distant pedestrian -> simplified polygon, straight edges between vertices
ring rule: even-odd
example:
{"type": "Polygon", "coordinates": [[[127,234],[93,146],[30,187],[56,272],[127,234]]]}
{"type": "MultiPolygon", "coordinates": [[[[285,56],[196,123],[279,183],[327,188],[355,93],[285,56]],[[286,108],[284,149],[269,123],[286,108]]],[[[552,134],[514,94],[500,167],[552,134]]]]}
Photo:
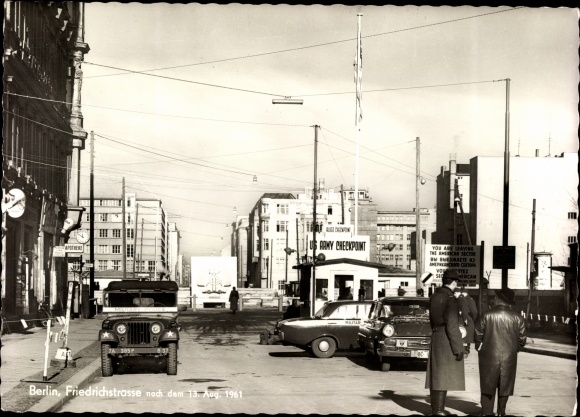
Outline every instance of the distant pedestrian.
{"type": "Polygon", "coordinates": [[[236,314],[237,309],[238,311],[239,294],[235,287],[234,286],[229,296],[230,308],[231,309],[233,314],[236,314]]]}
{"type": "Polygon", "coordinates": [[[463,339],[463,343],[465,352],[465,358],[466,360],[470,352],[470,346],[474,341],[475,318],[477,318],[477,308],[474,301],[467,293],[464,288],[460,289],[455,287],[454,294],[458,302],[461,319],[467,333],[463,339]]]}
{"type": "Polygon", "coordinates": [[[523,318],[511,309],[515,302],[515,292],[508,288],[495,291],[494,306],[480,315],[475,327],[475,345],[479,353],[479,365],[482,415],[493,415],[496,392],[498,393],[497,410],[498,415],[506,415],[506,407],[508,399],[514,392],[517,364],[517,352],[526,345],[525,322],[523,318]]]}
{"type": "Polygon", "coordinates": [[[433,331],[427,367],[425,388],[430,389],[432,415],[443,416],[451,414],[445,408],[446,395],[448,390],[459,391],[465,391],[464,350],[460,327],[459,307],[452,291],[458,286],[459,274],[453,270],[445,270],[443,277],[443,287],[437,287],[430,298],[430,323],[433,331]]]}

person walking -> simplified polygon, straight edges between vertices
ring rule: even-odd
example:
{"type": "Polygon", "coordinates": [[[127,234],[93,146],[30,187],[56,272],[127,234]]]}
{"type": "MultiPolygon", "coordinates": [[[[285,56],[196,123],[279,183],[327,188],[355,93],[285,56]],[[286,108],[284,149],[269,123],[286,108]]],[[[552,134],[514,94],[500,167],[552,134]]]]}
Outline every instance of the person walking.
{"type": "Polygon", "coordinates": [[[234,286],[229,296],[230,308],[231,309],[233,314],[236,314],[237,309],[238,311],[239,294],[235,287],[234,286]]]}
{"type": "Polygon", "coordinates": [[[493,415],[496,391],[498,395],[497,408],[497,415],[506,415],[506,407],[508,399],[514,392],[517,364],[517,354],[526,345],[525,320],[510,308],[515,304],[515,292],[507,287],[500,290],[495,290],[494,306],[490,309],[481,314],[475,325],[475,346],[479,353],[479,365],[482,415],[493,415]]]}
{"type": "Polygon", "coordinates": [[[457,287],[460,276],[455,270],[446,270],[443,275],[443,286],[436,288],[430,298],[430,323],[433,331],[427,367],[425,388],[430,389],[432,415],[443,416],[451,414],[445,408],[446,395],[448,390],[459,391],[465,391],[464,350],[460,327],[459,307],[452,291],[457,287]]]}
{"type": "Polygon", "coordinates": [[[470,352],[471,345],[474,341],[474,337],[475,321],[477,317],[477,308],[473,299],[469,296],[464,287],[454,289],[454,295],[458,302],[461,319],[467,333],[463,339],[464,350],[465,352],[464,359],[467,359],[470,352]]]}

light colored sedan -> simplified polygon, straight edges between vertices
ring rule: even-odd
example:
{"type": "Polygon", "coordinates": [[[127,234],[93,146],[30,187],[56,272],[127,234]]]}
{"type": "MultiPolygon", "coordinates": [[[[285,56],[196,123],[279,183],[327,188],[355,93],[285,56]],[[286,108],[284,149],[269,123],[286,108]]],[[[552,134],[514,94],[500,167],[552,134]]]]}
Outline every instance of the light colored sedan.
{"type": "Polygon", "coordinates": [[[337,350],[358,349],[357,339],[359,326],[368,316],[372,301],[332,301],[324,304],[322,308],[312,317],[297,318],[280,321],[277,326],[279,340],[282,344],[295,346],[305,349],[318,358],[331,358],[337,350]]]}

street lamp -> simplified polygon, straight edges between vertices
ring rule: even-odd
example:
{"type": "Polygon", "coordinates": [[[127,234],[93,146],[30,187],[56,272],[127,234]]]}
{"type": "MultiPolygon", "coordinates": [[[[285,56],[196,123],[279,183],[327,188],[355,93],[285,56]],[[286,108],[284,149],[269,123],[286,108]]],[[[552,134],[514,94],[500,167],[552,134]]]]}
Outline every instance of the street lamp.
{"type": "Polygon", "coordinates": [[[81,223],[82,215],[85,210],[85,207],[75,206],[67,206],[67,211],[66,218],[64,221],[63,226],[61,230],[61,234],[68,237],[71,231],[75,230],[81,227],[81,223]]]}

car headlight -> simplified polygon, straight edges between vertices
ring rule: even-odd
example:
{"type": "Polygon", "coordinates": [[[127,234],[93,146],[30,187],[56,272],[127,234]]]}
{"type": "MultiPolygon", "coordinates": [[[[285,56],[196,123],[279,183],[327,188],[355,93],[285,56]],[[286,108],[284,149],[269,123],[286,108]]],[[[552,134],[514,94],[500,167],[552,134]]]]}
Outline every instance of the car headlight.
{"type": "Polygon", "coordinates": [[[390,337],[394,335],[395,333],[395,327],[390,324],[388,324],[383,327],[382,332],[386,337],[390,337]]]}
{"type": "Polygon", "coordinates": [[[150,329],[153,334],[157,334],[161,333],[162,329],[162,325],[159,323],[154,323],[152,324],[150,329]]]}
{"type": "Polygon", "coordinates": [[[116,325],[115,330],[118,334],[123,335],[127,332],[127,325],[123,323],[120,323],[116,325]]]}

